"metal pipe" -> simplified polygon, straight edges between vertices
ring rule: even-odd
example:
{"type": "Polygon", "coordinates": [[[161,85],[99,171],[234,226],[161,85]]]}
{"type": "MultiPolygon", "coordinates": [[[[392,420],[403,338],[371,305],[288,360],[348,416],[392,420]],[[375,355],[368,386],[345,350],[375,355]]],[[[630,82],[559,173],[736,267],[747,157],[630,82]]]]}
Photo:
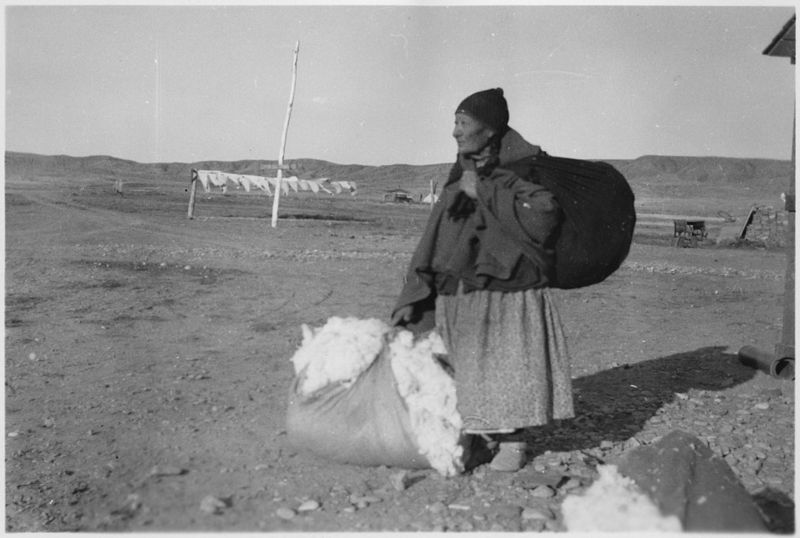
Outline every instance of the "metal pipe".
{"type": "Polygon", "coordinates": [[[738,353],[739,358],[741,363],[745,365],[761,371],[771,376],[781,379],[794,380],[794,357],[777,357],[771,353],[765,351],[749,345],[741,348],[738,353]]]}

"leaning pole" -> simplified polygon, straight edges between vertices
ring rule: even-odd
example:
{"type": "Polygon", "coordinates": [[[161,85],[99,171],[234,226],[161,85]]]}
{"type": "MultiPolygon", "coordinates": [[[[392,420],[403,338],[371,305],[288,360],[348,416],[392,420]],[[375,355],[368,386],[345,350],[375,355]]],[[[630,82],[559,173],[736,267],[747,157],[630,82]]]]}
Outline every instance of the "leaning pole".
{"type": "Polygon", "coordinates": [[[277,168],[277,179],[273,202],[271,225],[274,229],[277,225],[278,210],[281,191],[283,186],[282,181],[284,162],[284,157],[288,128],[290,120],[294,97],[296,83],[297,63],[300,43],[298,39],[294,49],[291,88],[282,136],[277,168]]]}

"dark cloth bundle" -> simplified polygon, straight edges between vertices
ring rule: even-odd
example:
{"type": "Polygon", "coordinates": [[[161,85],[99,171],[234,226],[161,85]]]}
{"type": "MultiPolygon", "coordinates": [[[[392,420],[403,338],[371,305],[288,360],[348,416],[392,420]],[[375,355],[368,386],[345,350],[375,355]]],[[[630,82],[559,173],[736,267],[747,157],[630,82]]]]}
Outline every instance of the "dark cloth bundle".
{"type": "Polygon", "coordinates": [[[547,188],[556,197],[565,217],[555,245],[555,263],[554,280],[549,285],[563,289],[578,288],[602,282],[620,266],[627,256],[632,240],[636,219],[633,193],[625,177],[608,163],[549,156],[543,153],[528,159],[524,159],[505,166],[522,177],[527,177],[547,188]]]}
{"type": "MultiPolygon", "coordinates": [[[[550,156],[539,147],[528,143],[513,129],[509,129],[502,138],[499,158],[488,167],[478,170],[482,176],[492,176],[492,186],[480,190],[484,193],[503,189],[502,185],[496,184],[498,179],[519,188],[522,183],[537,184],[553,194],[560,211],[557,229],[546,237],[533,237],[541,248],[537,255],[527,256],[532,262],[527,273],[514,275],[506,281],[496,278],[486,281],[485,290],[510,291],[546,286],[566,289],[583,287],[601,282],[618,269],[627,256],[631,245],[636,219],[633,193],[625,177],[608,163],[550,156]]],[[[403,289],[393,311],[397,312],[403,306],[414,305],[413,317],[407,327],[417,332],[424,332],[433,327],[433,312],[438,285],[449,274],[463,281],[468,290],[475,287],[470,276],[471,267],[456,267],[457,271],[434,263],[444,256],[438,247],[452,250],[466,222],[481,206],[458,191],[457,183],[463,171],[457,159],[452,167],[441,198],[434,208],[410,264],[403,289]]],[[[524,232],[540,227],[549,231],[549,227],[529,226],[519,218],[526,213],[515,206],[525,199],[518,199],[512,212],[495,204],[485,207],[492,216],[503,221],[499,229],[505,244],[514,243],[519,245],[504,250],[503,258],[514,252],[536,253],[536,249],[524,248],[520,236],[507,231],[518,224],[524,232]]],[[[498,234],[488,237],[484,227],[479,237],[493,253],[499,252],[498,234]]],[[[461,248],[465,254],[469,254],[468,248],[461,248]]],[[[501,197],[491,196],[497,202],[501,197]]]]}

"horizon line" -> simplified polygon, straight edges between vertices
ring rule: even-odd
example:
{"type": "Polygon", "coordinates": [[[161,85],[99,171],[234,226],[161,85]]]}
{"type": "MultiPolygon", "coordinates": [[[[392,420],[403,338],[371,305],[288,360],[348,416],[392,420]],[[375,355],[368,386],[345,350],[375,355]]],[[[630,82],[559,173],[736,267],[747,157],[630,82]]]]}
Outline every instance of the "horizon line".
{"type": "MultiPolygon", "coordinates": [[[[49,154],[6,149],[5,153],[23,154],[41,157],[66,157],[75,159],[108,158],[123,161],[127,161],[142,165],[182,164],[189,165],[197,163],[214,162],[234,163],[239,162],[254,162],[277,163],[277,159],[252,158],[226,159],[212,158],[190,161],[171,160],[165,161],[143,161],[106,154],[73,155],[61,153],[49,154]]],[[[630,158],[619,157],[599,158],[584,158],[570,157],[568,158],[590,161],[635,161],[639,159],[650,157],[677,158],[711,159],[746,160],[759,160],[785,162],[792,162],[793,158],[759,157],[735,157],[719,155],[681,155],[648,153],[630,158]]],[[[292,159],[284,159],[285,164],[294,161],[315,161],[328,163],[339,166],[368,166],[373,167],[396,166],[408,166],[419,167],[449,165],[450,161],[422,164],[412,164],[400,162],[382,164],[344,163],[311,157],[301,157],[292,159]]]]}

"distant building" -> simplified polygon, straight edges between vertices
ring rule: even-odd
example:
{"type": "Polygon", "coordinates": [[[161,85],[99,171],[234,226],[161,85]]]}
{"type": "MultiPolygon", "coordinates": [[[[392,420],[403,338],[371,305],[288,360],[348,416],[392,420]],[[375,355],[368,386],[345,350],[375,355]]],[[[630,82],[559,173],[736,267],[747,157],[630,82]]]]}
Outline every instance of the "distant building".
{"type": "Polygon", "coordinates": [[[413,203],[412,193],[406,190],[398,188],[399,189],[393,189],[385,192],[383,199],[384,201],[393,202],[398,202],[413,203]]]}
{"type": "Polygon", "coordinates": [[[421,202],[428,204],[435,203],[439,200],[439,195],[434,193],[430,193],[421,198],[421,202]]]}

